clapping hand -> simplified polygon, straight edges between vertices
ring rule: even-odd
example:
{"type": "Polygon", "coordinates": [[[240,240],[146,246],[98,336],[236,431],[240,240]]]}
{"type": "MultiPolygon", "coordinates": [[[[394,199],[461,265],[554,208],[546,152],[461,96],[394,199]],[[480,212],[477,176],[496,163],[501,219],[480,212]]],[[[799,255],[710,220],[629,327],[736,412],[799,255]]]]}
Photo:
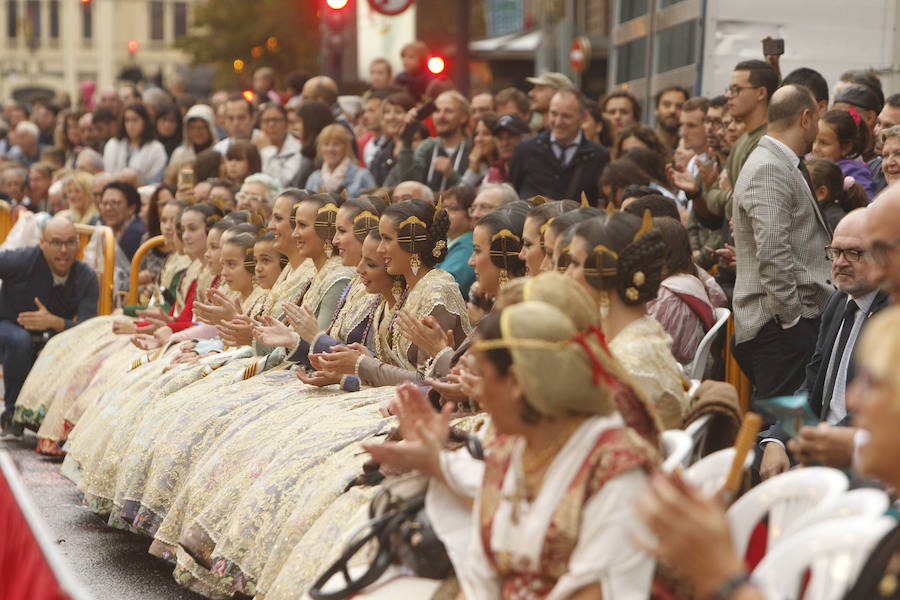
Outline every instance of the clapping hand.
{"type": "Polygon", "coordinates": [[[439,323],[433,316],[429,315],[420,320],[415,319],[406,309],[397,312],[397,326],[401,335],[409,340],[417,347],[427,352],[433,358],[446,347],[453,347],[454,343],[453,330],[443,331],[439,323]]]}
{"type": "Polygon", "coordinates": [[[398,426],[403,438],[402,442],[364,443],[363,446],[376,461],[394,468],[407,471],[416,470],[439,478],[441,472],[439,458],[440,452],[449,435],[449,422],[453,409],[453,404],[446,404],[440,413],[436,412],[427,400],[423,390],[417,386],[408,383],[398,386],[392,412],[398,416],[398,426]]]}
{"type": "Polygon", "coordinates": [[[339,384],[342,378],[341,374],[336,373],[329,371],[323,371],[319,370],[308,373],[301,367],[296,370],[297,377],[301,382],[318,387],[323,387],[328,385],[339,384]]]}
{"type": "Polygon", "coordinates": [[[282,306],[285,314],[292,327],[303,340],[310,344],[321,332],[317,320],[312,310],[305,306],[301,306],[291,303],[284,303],[282,306]]]}
{"type": "Polygon", "coordinates": [[[261,324],[254,326],[252,332],[254,337],[263,344],[270,346],[282,346],[288,348],[294,347],[299,341],[299,336],[286,325],[270,316],[265,316],[261,317],[261,324]]]}
{"type": "Polygon", "coordinates": [[[369,355],[368,349],[360,344],[356,343],[348,346],[333,346],[328,353],[319,353],[310,355],[311,365],[318,370],[329,372],[339,375],[350,375],[355,374],[356,365],[360,356],[369,355]]]}
{"type": "Polygon", "coordinates": [[[698,192],[698,187],[696,178],[684,168],[670,163],[666,168],[667,177],[670,183],[687,194],[692,195],[698,192]]]}
{"type": "Polygon", "coordinates": [[[225,321],[217,325],[218,334],[226,344],[233,347],[243,346],[252,344],[253,340],[253,328],[255,324],[253,320],[243,315],[239,315],[229,321],[225,321]]]}
{"type": "Polygon", "coordinates": [[[220,291],[216,289],[211,289],[207,291],[207,303],[199,302],[195,300],[193,306],[193,311],[196,318],[200,321],[210,325],[217,326],[223,322],[232,320],[242,313],[239,299],[231,299],[220,291]]]}

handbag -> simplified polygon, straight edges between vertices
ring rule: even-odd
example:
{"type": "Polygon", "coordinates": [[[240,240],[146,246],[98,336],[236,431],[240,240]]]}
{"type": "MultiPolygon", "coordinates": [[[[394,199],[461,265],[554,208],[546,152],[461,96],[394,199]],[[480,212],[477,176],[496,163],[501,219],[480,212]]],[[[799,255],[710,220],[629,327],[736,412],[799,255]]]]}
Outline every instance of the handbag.
{"type": "Polygon", "coordinates": [[[364,589],[379,579],[392,564],[399,563],[418,576],[433,579],[444,579],[452,573],[452,566],[444,546],[435,533],[425,513],[425,499],[428,477],[420,475],[414,475],[386,480],[371,502],[369,509],[369,521],[354,534],[341,556],[312,584],[309,594],[313,600],[342,600],[364,589]],[[351,575],[348,562],[370,543],[374,543],[376,547],[375,556],[362,573],[351,575]],[[337,573],[343,574],[343,587],[327,585],[337,573]]]}

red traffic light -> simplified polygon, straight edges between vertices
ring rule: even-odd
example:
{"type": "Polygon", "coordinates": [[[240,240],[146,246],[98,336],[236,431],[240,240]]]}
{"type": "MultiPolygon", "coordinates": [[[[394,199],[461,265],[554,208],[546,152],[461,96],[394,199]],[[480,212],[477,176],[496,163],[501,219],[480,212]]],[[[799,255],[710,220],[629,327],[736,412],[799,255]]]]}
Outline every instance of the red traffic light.
{"type": "Polygon", "coordinates": [[[445,62],[443,58],[439,56],[432,56],[427,59],[427,69],[433,74],[437,75],[442,73],[445,69],[445,62]]]}
{"type": "Polygon", "coordinates": [[[348,3],[349,0],[326,0],[327,6],[331,9],[337,11],[344,9],[348,3]]]}
{"type": "Polygon", "coordinates": [[[127,41],[127,48],[128,52],[133,54],[137,52],[139,49],[139,44],[137,40],[131,40],[127,41]]]}
{"type": "Polygon", "coordinates": [[[84,5],[89,4],[90,4],[91,0],[80,0],[80,3],[84,5]]]}
{"type": "Polygon", "coordinates": [[[248,101],[246,102],[253,102],[255,95],[254,91],[250,89],[245,89],[242,93],[243,97],[248,101]]]}

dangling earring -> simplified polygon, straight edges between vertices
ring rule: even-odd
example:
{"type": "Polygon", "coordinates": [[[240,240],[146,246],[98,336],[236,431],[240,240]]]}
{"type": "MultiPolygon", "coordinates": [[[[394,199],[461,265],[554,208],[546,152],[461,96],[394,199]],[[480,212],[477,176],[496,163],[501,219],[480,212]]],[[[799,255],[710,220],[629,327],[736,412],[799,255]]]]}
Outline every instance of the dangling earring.
{"type": "Polygon", "coordinates": [[[500,269],[499,278],[499,286],[502,287],[508,283],[509,279],[509,275],[508,270],[504,268],[500,269]]]}
{"type": "Polygon", "coordinates": [[[324,251],[327,257],[331,258],[333,254],[333,245],[331,241],[329,240],[325,240],[324,243],[324,251]]]}
{"type": "Polygon", "coordinates": [[[607,319],[609,312],[610,302],[608,294],[606,291],[600,291],[599,308],[601,319],[607,319]]]}
{"type": "Polygon", "coordinates": [[[414,253],[410,255],[409,264],[412,272],[414,276],[416,276],[420,267],[421,267],[421,262],[418,254],[414,253]]]}
{"type": "Polygon", "coordinates": [[[395,300],[395,301],[399,301],[400,298],[403,292],[403,287],[401,282],[399,279],[395,279],[392,288],[391,292],[395,300]]]}

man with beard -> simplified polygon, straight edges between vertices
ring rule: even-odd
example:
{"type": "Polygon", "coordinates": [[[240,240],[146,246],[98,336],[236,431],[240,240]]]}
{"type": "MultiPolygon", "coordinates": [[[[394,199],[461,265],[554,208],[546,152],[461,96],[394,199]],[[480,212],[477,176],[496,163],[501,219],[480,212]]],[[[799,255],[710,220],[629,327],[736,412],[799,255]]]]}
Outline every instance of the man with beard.
{"type": "Polygon", "coordinates": [[[831,241],[831,231],[816,200],[802,156],[809,152],[818,132],[818,112],[816,102],[806,88],[792,84],[778,89],[773,95],[768,111],[768,131],[747,159],[735,186],[733,205],[733,224],[737,261],[737,269],[733,303],[735,320],[735,358],[755,387],[754,400],[791,394],[803,384],[806,366],[813,354],[820,316],[831,293],[830,268],[822,250],[831,241]]]}
{"type": "Polygon", "coordinates": [[[679,86],[670,86],[658,92],[655,99],[656,133],[665,148],[672,151],[678,146],[680,121],[682,108],[689,97],[688,91],[679,86]]]}
{"type": "MultiPolygon", "coordinates": [[[[798,392],[807,392],[810,410],[829,425],[847,425],[848,413],[845,397],[847,386],[855,374],[854,351],[862,329],[869,318],[888,304],[886,294],[876,288],[869,278],[869,263],[866,239],[866,209],[856,209],[844,217],[836,226],[831,244],[825,251],[831,263],[831,278],[837,289],[832,295],[825,307],[813,357],[806,367],[805,381],[798,392]]],[[[761,434],[764,450],[760,472],[763,479],[779,474],[791,466],[784,446],[789,437],[779,425],[761,434]]],[[[798,439],[801,449],[809,443],[812,436],[823,439],[836,437],[845,443],[834,446],[852,449],[842,454],[849,457],[852,453],[853,430],[843,427],[841,431],[826,427],[829,433],[825,435],[815,431],[807,432],[798,439]]]]}
{"type": "Polygon", "coordinates": [[[396,169],[399,181],[413,180],[422,182],[434,191],[443,191],[460,183],[462,175],[468,166],[468,156],[471,150],[471,142],[466,135],[466,126],[469,122],[470,106],[468,100],[457,91],[451,90],[442,93],[436,98],[433,121],[437,136],[428,138],[422,141],[415,150],[412,148],[416,119],[412,111],[405,116],[406,124],[401,134],[402,144],[398,154],[396,169]]]}

